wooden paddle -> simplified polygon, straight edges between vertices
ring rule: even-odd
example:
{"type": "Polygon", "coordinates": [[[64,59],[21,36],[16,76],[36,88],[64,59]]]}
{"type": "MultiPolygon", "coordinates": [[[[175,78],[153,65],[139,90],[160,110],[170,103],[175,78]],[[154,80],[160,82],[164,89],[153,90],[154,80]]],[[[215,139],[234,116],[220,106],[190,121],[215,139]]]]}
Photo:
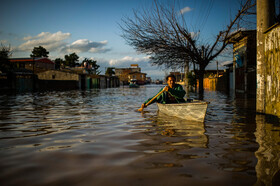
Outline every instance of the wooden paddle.
{"type": "MultiPolygon", "coordinates": [[[[156,95],[148,102],[145,104],[145,108],[146,107],[154,100],[161,94],[165,91],[165,88],[162,89],[164,90],[162,90],[156,95]]],[[[143,112],[143,108],[141,108],[137,110],[141,112],[142,110],[143,112]]]]}

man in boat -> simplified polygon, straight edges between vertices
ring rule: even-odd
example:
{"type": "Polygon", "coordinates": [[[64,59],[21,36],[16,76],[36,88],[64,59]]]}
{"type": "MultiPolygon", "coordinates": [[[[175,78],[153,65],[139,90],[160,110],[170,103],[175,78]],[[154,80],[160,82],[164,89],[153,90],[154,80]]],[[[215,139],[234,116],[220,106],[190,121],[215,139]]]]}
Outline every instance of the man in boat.
{"type": "Polygon", "coordinates": [[[164,91],[154,99],[155,96],[151,98],[150,98],[145,102],[142,104],[140,109],[137,110],[139,111],[143,111],[144,108],[148,106],[147,103],[151,104],[156,102],[164,104],[175,103],[181,103],[186,102],[184,98],[184,97],[186,93],[182,86],[178,84],[175,84],[176,79],[174,75],[168,75],[166,78],[167,83],[168,85],[161,89],[159,92],[164,91]],[[152,99],[154,100],[150,102],[151,99],[152,100],[152,99]]]}

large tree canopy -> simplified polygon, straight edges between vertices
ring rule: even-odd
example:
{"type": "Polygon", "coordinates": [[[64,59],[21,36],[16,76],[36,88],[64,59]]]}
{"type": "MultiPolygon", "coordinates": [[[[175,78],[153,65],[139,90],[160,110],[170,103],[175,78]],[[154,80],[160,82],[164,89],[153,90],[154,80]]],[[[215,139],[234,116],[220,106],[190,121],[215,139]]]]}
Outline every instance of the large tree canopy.
{"type": "Polygon", "coordinates": [[[55,61],[55,69],[60,69],[61,67],[65,62],[66,61],[62,61],[64,60],[60,58],[56,58],[55,61]]]}
{"type": "Polygon", "coordinates": [[[85,58],[82,63],[82,65],[88,69],[90,73],[97,74],[99,73],[98,68],[100,67],[97,63],[97,61],[91,59],[85,58]]]}
{"type": "Polygon", "coordinates": [[[34,47],[33,52],[32,50],[32,54],[30,54],[30,57],[48,57],[49,52],[43,47],[41,46],[37,47],[34,47]]]}
{"type": "Polygon", "coordinates": [[[114,68],[115,69],[114,67],[108,67],[106,70],[105,75],[112,76],[114,74],[115,74],[114,68]]]}
{"type": "Polygon", "coordinates": [[[65,55],[65,64],[66,66],[75,67],[77,65],[79,57],[76,53],[72,53],[68,55],[65,55]]]}
{"type": "Polygon", "coordinates": [[[198,65],[198,69],[197,73],[199,77],[199,92],[203,95],[203,78],[206,66],[213,60],[226,48],[231,32],[237,29],[242,18],[253,6],[254,8],[253,0],[246,0],[242,5],[240,9],[235,15],[234,19],[230,20],[226,28],[218,33],[217,34],[212,43],[206,43],[201,40],[199,36],[190,31],[189,26],[185,21],[183,15],[177,13],[175,5],[171,6],[167,6],[156,1],[154,1],[154,6],[150,9],[145,9],[142,11],[134,11],[134,16],[123,18],[120,26],[123,32],[122,36],[129,45],[133,46],[136,51],[150,55],[151,63],[156,65],[168,67],[181,66],[185,63],[190,62],[190,61],[198,65]]]}
{"type": "Polygon", "coordinates": [[[0,54],[0,71],[4,72],[8,72],[12,71],[12,65],[9,60],[9,58],[12,54],[11,48],[10,46],[6,46],[1,43],[0,54]]]}

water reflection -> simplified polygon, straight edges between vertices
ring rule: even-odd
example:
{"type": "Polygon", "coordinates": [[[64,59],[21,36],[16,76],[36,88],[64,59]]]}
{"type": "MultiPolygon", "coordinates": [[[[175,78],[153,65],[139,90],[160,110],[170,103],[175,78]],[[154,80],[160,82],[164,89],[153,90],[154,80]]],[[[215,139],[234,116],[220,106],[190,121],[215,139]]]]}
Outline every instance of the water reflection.
{"type": "MultiPolygon", "coordinates": [[[[160,113],[156,113],[158,114],[150,118],[153,124],[153,128],[149,128],[145,131],[145,135],[147,135],[146,140],[136,147],[137,150],[141,149],[141,150],[149,155],[142,158],[141,162],[144,163],[148,169],[174,168],[178,169],[182,176],[186,170],[186,164],[188,160],[196,159],[205,158],[205,154],[201,149],[202,154],[198,153],[199,149],[207,148],[208,142],[208,138],[205,133],[204,123],[198,122],[192,122],[172,117],[160,113]],[[194,151],[189,149],[196,149],[194,151]]],[[[189,172],[189,177],[192,177],[190,173],[189,172]]]]}
{"type": "Polygon", "coordinates": [[[200,122],[197,122],[187,121],[179,118],[173,117],[168,116],[159,112],[158,111],[156,119],[155,117],[155,122],[157,125],[157,129],[160,130],[160,134],[164,136],[175,137],[184,137],[184,139],[181,138],[181,141],[176,143],[171,143],[171,145],[185,145],[189,147],[197,147],[206,148],[208,143],[208,139],[205,133],[204,123],[200,122]]]}
{"type": "MultiPolygon", "coordinates": [[[[157,113],[156,105],[149,106],[142,115],[136,111],[144,100],[158,92],[160,86],[146,86],[138,89],[119,88],[83,91],[49,92],[28,93],[8,96],[4,95],[0,96],[0,182],[9,185],[28,185],[32,184],[43,185],[110,185],[114,184],[119,185],[214,185],[271,185],[279,173],[280,146],[279,131],[279,124],[265,120],[262,115],[256,115],[254,107],[254,100],[241,98],[235,99],[219,92],[206,91],[204,99],[210,102],[204,124],[187,121],[157,113]]],[[[190,93],[190,98],[196,98],[195,94],[190,93]]]]}
{"type": "Polygon", "coordinates": [[[257,125],[255,134],[256,136],[256,141],[257,141],[259,145],[259,149],[255,152],[256,157],[258,158],[258,162],[256,166],[256,169],[258,180],[257,184],[260,185],[280,185],[280,175],[279,170],[280,172],[280,125],[274,124],[266,121],[266,119],[264,115],[257,115],[256,118],[257,125]]]}

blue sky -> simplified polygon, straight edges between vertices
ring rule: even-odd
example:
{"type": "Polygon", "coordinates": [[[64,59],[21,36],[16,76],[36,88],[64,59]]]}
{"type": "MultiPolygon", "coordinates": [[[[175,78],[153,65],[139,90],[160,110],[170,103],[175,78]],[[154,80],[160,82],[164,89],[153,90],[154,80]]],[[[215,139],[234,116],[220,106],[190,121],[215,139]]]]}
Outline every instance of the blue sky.
{"type": "MultiPolygon", "coordinates": [[[[0,21],[0,40],[2,44],[6,45],[10,44],[13,49],[13,57],[29,57],[33,48],[40,45],[44,47],[50,52],[49,58],[53,60],[59,57],[64,59],[64,55],[75,52],[79,56],[81,61],[85,58],[91,58],[97,60],[97,64],[101,66],[100,69],[104,73],[106,67],[128,67],[132,64],[138,63],[143,72],[154,79],[162,79],[169,70],[164,70],[150,65],[148,57],[143,54],[139,54],[120,37],[121,31],[118,25],[123,17],[132,15],[133,9],[137,10],[151,6],[153,0],[47,0],[10,0],[1,2],[0,21]]],[[[216,34],[228,24],[230,17],[233,17],[238,7],[239,0],[178,0],[178,12],[185,9],[184,16],[188,24],[194,33],[200,30],[200,34],[204,41],[211,41],[216,34]]],[[[216,63],[209,64],[209,68],[216,68],[216,63]]],[[[231,59],[219,59],[220,64],[231,59]]],[[[161,2],[170,3],[174,0],[161,0],[161,2]]]]}

